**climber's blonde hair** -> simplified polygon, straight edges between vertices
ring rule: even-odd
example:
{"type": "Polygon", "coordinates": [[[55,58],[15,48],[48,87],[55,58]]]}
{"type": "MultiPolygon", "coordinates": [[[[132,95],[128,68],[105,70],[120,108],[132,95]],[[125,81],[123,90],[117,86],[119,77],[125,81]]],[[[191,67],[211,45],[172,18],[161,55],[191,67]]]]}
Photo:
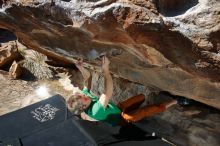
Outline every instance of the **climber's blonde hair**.
{"type": "Polygon", "coordinates": [[[67,100],[67,105],[69,110],[73,113],[77,115],[79,115],[86,109],[86,105],[81,102],[81,100],[79,100],[82,96],[84,94],[80,92],[76,92],[74,93],[70,96],[69,97],[67,100]]]}

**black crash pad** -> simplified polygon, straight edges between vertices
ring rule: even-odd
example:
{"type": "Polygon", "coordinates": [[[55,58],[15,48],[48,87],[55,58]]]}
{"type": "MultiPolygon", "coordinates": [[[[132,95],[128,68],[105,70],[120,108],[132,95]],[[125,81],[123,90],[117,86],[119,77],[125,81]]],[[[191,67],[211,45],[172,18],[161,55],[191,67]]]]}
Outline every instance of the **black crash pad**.
{"type": "Polygon", "coordinates": [[[169,146],[171,145],[163,141],[157,137],[148,136],[148,133],[131,124],[121,127],[120,126],[116,127],[112,127],[104,123],[100,122],[92,122],[79,119],[73,117],[64,122],[60,123],[55,126],[48,129],[43,130],[26,137],[22,138],[21,141],[23,146],[61,146],[94,146],[92,145],[99,146],[137,146],[169,146]]]}
{"type": "Polygon", "coordinates": [[[43,129],[48,128],[66,120],[69,114],[69,113],[66,106],[65,101],[60,95],[56,95],[42,101],[23,108],[13,112],[0,116],[0,142],[3,142],[12,140],[20,138],[31,134],[32,133],[39,131],[43,129]]]}
{"type": "Polygon", "coordinates": [[[48,129],[46,129],[28,136],[21,139],[22,145],[25,146],[95,146],[96,144],[96,142],[91,138],[89,136],[86,132],[79,127],[74,119],[74,118],[67,120],[48,129]]]}
{"type": "Polygon", "coordinates": [[[103,146],[152,146],[171,146],[170,144],[163,141],[158,137],[151,136],[151,134],[144,130],[131,123],[123,126],[119,126],[113,127],[102,122],[91,122],[83,120],[77,120],[78,127],[79,127],[84,130],[88,136],[96,142],[96,145],[103,146]]]}
{"type": "Polygon", "coordinates": [[[0,142],[0,146],[22,146],[20,139],[11,139],[9,140],[5,140],[7,141],[0,142]]]}

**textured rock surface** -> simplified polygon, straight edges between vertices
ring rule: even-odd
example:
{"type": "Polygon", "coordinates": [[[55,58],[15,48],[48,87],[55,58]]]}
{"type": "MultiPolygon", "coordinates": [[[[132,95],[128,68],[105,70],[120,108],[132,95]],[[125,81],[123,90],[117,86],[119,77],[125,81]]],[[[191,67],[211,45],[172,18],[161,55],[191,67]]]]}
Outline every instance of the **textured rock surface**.
{"type": "Polygon", "coordinates": [[[15,79],[20,77],[22,73],[22,69],[20,65],[15,61],[14,61],[11,66],[9,70],[9,75],[10,77],[15,79]]]}
{"type": "MultiPolygon", "coordinates": [[[[145,86],[135,83],[123,79],[113,78],[113,83],[114,87],[112,102],[116,104],[119,102],[121,102],[133,96],[140,94],[144,94],[145,96],[145,103],[143,104],[150,104],[155,103],[153,96],[156,96],[154,95],[158,94],[159,90],[154,88],[145,86]]],[[[104,89],[104,79],[103,75],[96,72],[93,72],[92,77],[93,75],[92,86],[92,92],[97,95],[99,96],[103,93],[104,89]]]]}
{"type": "Polygon", "coordinates": [[[106,0],[96,1],[73,1],[67,2],[55,0],[52,4],[41,0],[21,0],[19,3],[10,1],[0,14],[0,27],[8,29],[14,32],[20,41],[29,47],[61,61],[65,63],[73,63],[76,58],[83,57],[91,68],[101,63],[98,59],[101,55],[106,54],[110,57],[111,63],[111,71],[117,76],[148,86],[153,86],[165,91],[168,91],[174,94],[188,97],[220,109],[220,85],[219,42],[220,26],[219,22],[220,18],[220,2],[216,0],[183,1],[181,4],[176,1],[168,2],[164,0],[157,1],[151,0],[145,1],[139,0],[135,1],[131,0],[127,1],[122,0],[118,1],[106,0]],[[179,10],[180,13],[173,14],[172,17],[165,17],[168,10],[174,7],[174,5],[178,5],[175,9],[178,13],[179,5],[184,5],[184,10],[179,10]],[[165,15],[160,15],[160,12],[165,15]]]}
{"type": "Polygon", "coordinates": [[[218,146],[220,142],[219,138],[220,134],[219,130],[220,128],[220,115],[219,111],[205,107],[204,105],[194,105],[190,107],[174,107],[165,112],[153,117],[150,117],[145,120],[141,121],[138,125],[144,129],[148,130],[149,131],[158,133],[161,136],[169,140],[177,145],[188,146],[205,146],[207,145],[218,146]]]}
{"type": "MultiPolygon", "coordinates": [[[[219,38],[220,30],[219,17],[220,5],[219,1],[215,0],[183,1],[180,5],[184,5],[184,11],[181,10],[172,17],[165,17],[158,12],[165,14],[173,5],[177,5],[177,1],[170,2],[164,1],[155,1],[151,0],[145,1],[140,0],[134,1],[120,1],[104,0],[95,2],[93,1],[73,1],[67,2],[55,0],[51,3],[39,0],[31,1],[21,0],[19,6],[17,2],[10,1],[0,14],[0,27],[8,29],[14,32],[20,41],[29,47],[61,61],[65,63],[73,63],[75,59],[81,57],[87,60],[88,66],[96,67],[100,62],[98,59],[100,55],[107,54],[112,62],[111,70],[115,75],[147,86],[154,86],[162,90],[171,92],[173,94],[185,96],[215,107],[220,108],[220,89],[219,38]]],[[[176,9],[181,8],[177,6],[176,9]]]]}
{"type": "Polygon", "coordinates": [[[0,67],[10,66],[10,65],[14,60],[18,60],[21,59],[21,55],[19,54],[16,46],[16,42],[13,41],[9,43],[1,43],[0,50],[0,67]]]}

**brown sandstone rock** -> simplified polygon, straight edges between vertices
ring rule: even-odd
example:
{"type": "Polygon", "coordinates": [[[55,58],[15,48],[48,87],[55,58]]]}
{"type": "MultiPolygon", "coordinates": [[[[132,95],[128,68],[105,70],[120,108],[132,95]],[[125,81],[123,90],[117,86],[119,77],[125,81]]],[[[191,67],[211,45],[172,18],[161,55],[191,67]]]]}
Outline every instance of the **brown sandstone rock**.
{"type": "Polygon", "coordinates": [[[10,77],[15,79],[20,77],[21,73],[22,75],[22,70],[20,65],[15,61],[14,61],[11,66],[9,70],[9,75],[10,77]]]}
{"type": "Polygon", "coordinates": [[[2,43],[2,46],[0,48],[0,67],[6,66],[10,65],[13,61],[13,60],[17,60],[21,59],[21,56],[18,51],[16,46],[16,42],[12,42],[14,41],[7,43],[2,43]]]}
{"type": "MultiPolygon", "coordinates": [[[[111,62],[111,70],[114,75],[148,86],[153,86],[176,95],[185,96],[215,107],[220,109],[220,90],[219,40],[219,12],[220,3],[216,0],[201,0],[188,7],[183,13],[167,17],[163,14],[172,7],[174,7],[177,1],[172,1],[170,5],[167,1],[160,1],[160,3],[151,0],[147,1],[138,0],[134,1],[113,1],[109,0],[105,1],[72,1],[68,2],[60,1],[54,1],[53,5],[49,2],[37,1],[28,0],[30,1],[20,1],[21,5],[15,4],[5,9],[6,13],[1,13],[0,18],[0,27],[6,28],[14,31],[19,40],[27,46],[48,56],[67,63],[74,63],[77,58],[84,58],[87,63],[87,67],[98,70],[97,66],[100,65],[99,57],[104,54],[110,57],[111,62]],[[159,8],[164,7],[164,11],[159,8]]],[[[182,1],[175,9],[181,8],[179,6],[194,1],[182,1]]]]}

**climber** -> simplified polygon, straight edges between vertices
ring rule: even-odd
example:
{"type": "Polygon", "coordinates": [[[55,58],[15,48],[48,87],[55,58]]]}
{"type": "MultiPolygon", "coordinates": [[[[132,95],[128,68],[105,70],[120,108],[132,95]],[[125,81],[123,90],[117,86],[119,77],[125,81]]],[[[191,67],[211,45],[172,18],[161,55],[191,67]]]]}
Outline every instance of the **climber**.
{"type": "Polygon", "coordinates": [[[82,91],[75,91],[67,100],[67,104],[69,109],[76,114],[80,114],[82,119],[93,121],[101,121],[106,122],[113,126],[126,124],[128,122],[135,122],[140,120],[148,116],[152,116],[153,115],[164,111],[171,106],[177,104],[177,100],[173,100],[157,105],[149,105],[139,108],[145,99],[143,94],[130,98],[123,102],[116,105],[110,102],[110,98],[113,92],[113,83],[112,78],[110,74],[109,67],[110,61],[105,55],[102,59],[102,69],[104,76],[105,89],[103,93],[99,98],[95,96],[90,92],[91,86],[92,77],[89,71],[83,67],[83,62],[81,61],[77,62],[76,65],[81,72],[83,76],[85,85],[82,91]]]}

